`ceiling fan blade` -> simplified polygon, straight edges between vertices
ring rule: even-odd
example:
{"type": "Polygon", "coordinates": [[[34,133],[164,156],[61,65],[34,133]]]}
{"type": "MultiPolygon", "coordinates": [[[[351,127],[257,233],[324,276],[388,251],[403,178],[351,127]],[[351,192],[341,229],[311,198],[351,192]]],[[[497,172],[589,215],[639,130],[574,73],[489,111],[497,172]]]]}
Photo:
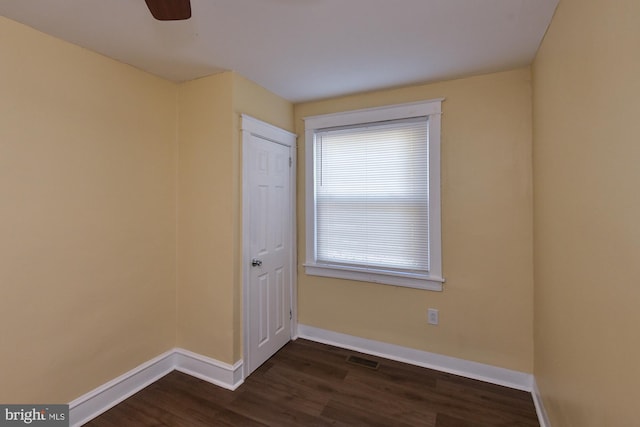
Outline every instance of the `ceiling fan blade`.
{"type": "Polygon", "coordinates": [[[190,0],[145,0],[146,3],[151,13],[155,19],[163,21],[178,20],[183,20],[191,18],[191,9],[190,0]]]}

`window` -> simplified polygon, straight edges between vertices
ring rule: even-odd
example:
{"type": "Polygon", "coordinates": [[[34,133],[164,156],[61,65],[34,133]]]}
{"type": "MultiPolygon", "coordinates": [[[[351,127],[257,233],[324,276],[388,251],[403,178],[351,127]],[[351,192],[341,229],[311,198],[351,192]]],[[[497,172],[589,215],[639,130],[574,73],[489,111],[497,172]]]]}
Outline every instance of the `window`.
{"type": "Polygon", "coordinates": [[[346,112],[306,118],[306,214],[307,256],[305,267],[307,274],[442,291],[440,220],[440,119],[442,99],[425,102],[346,112]]]}

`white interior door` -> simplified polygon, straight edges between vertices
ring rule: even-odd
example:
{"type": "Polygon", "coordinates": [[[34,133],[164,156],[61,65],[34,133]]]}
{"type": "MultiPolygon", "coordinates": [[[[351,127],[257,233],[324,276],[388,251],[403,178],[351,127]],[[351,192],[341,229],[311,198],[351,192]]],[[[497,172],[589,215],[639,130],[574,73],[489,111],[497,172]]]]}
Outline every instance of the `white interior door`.
{"type": "Polygon", "coordinates": [[[248,248],[245,248],[245,263],[249,264],[245,270],[245,332],[247,336],[245,340],[246,375],[250,374],[283,346],[291,339],[292,281],[293,268],[292,227],[293,205],[291,187],[291,147],[280,141],[251,132],[244,134],[245,164],[245,204],[244,209],[248,211],[245,226],[248,248]]]}

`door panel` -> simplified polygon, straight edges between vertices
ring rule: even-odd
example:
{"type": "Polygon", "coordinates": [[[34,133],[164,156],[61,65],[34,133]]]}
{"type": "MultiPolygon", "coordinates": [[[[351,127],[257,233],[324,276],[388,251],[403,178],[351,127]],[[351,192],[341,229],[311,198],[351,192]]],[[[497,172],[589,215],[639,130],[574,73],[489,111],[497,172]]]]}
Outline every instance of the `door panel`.
{"type": "Polygon", "coordinates": [[[257,278],[258,283],[257,286],[258,300],[257,319],[259,328],[258,345],[261,345],[268,341],[269,335],[268,330],[270,305],[269,304],[269,279],[268,274],[263,274],[257,278]]]}
{"type": "Polygon", "coordinates": [[[284,327],[285,323],[284,319],[285,315],[285,310],[286,306],[284,298],[285,277],[283,268],[278,268],[275,272],[275,297],[273,306],[274,310],[274,326],[276,334],[280,333],[284,327]]]}

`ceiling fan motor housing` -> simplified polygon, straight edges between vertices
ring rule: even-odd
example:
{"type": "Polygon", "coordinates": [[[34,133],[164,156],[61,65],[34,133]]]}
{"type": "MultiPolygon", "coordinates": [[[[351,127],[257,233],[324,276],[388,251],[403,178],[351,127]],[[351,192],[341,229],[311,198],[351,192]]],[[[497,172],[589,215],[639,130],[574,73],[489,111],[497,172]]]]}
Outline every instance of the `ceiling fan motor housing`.
{"type": "Polygon", "coordinates": [[[161,21],[184,20],[191,18],[191,7],[190,0],[145,0],[146,4],[154,18],[161,21]]]}

